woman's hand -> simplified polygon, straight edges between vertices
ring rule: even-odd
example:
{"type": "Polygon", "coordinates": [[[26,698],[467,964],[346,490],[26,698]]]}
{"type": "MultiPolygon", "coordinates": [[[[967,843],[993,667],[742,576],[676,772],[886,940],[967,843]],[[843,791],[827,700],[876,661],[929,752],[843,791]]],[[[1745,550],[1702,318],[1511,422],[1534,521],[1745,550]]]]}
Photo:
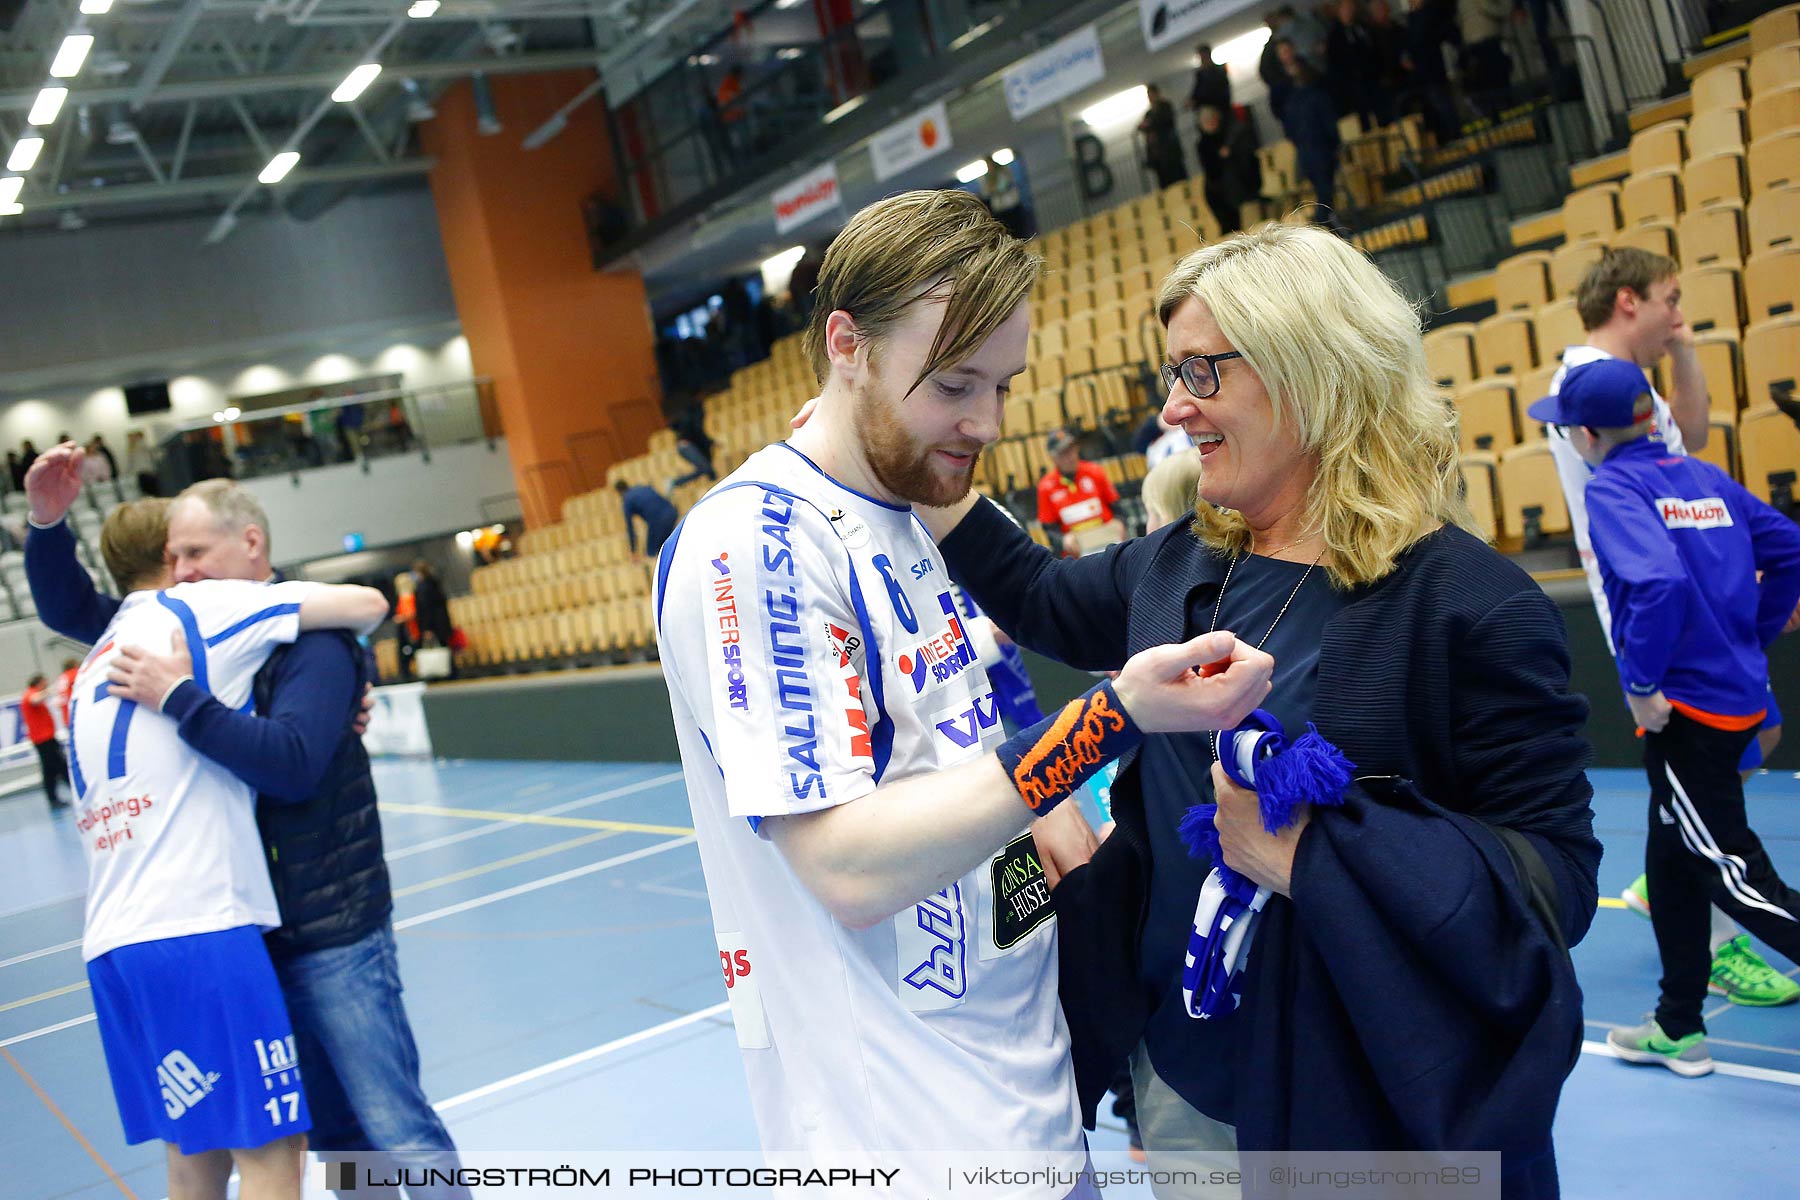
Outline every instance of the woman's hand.
{"type": "Polygon", "coordinates": [[[1266,886],[1283,896],[1291,896],[1292,870],[1298,840],[1310,820],[1310,805],[1299,806],[1293,823],[1272,835],[1263,829],[1258,794],[1235,785],[1218,762],[1212,766],[1212,778],[1218,811],[1214,821],[1220,837],[1221,852],[1226,864],[1260,886],[1266,886]]]}

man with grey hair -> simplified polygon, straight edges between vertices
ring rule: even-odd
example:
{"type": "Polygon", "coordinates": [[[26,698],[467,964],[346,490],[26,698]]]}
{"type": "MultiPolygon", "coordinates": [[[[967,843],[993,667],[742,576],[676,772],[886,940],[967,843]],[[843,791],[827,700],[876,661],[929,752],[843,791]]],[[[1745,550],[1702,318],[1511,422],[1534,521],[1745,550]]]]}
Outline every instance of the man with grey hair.
{"type": "MultiPolygon", "coordinates": [[[[124,696],[160,706],[178,722],[178,733],[192,748],[226,767],[258,791],[257,819],[283,924],[265,938],[290,1011],[313,1117],[312,1148],[322,1152],[374,1151],[420,1165],[455,1166],[454,1145],[419,1085],[419,1058],[401,997],[392,926],[392,901],[369,762],[353,723],[366,681],[365,655],[355,640],[337,633],[308,633],[273,654],[254,679],[255,714],[229,710],[194,681],[195,630],[172,655],[143,657],[124,696]]],[[[88,643],[99,637],[121,602],[99,593],[78,561],[65,514],[80,495],[82,448],[65,443],[41,455],[26,479],[30,524],[25,551],[27,575],[40,617],[52,630],[88,643]]],[[[168,550],[177,584],[207,579],[273,580],[267,515],[252,494],[230,480],[207,480],[180,493],[169,513],[168,550]]],[[[464,1189],[414,1189],[411,1196],[466,1196],[464,1189]]]]}

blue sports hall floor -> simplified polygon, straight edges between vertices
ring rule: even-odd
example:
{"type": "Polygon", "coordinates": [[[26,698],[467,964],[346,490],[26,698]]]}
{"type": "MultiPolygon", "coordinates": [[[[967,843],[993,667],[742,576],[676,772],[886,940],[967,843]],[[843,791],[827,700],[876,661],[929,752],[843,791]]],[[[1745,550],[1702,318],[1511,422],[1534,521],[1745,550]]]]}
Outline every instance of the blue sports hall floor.
{"type": "MultiPolygon", "coordinates": [[[[716,955],[684,791],[675,765],[438,761],[385,761],[377,765],[406,1000],[423,1058],[424,1085],[462,1148],[511,1151],[753,1149],[755,1135],[716,955]]],[[[1653,1001],[1658,967],[1649,924],[1611,898],[1575,955],[1586,994],[1589,1044],[1564,1094],[1557,1130],[1565,1196],[1587,1198],[1773,1194],[1790,1186],[1800,1151],[1800,1006],[1758,1011],[1714,1001],[1707,1009],[1718,1072],[1698,1081],[1614,1061],[1601,1045],[1609,1026],[1636,1023],[1653,1001]]],[[[79,951],[84,867],[72,822],[31,789],[0,799],[0,1158],[0,1195],[21,1200],[165,1195],[162,1147],[124,1144],[111,1098],[79,951]]],[[[1614,897],[1641,868],[1644,808],[1641,773],[1595,771],[1603,896],[1614,897]]],[[[1787,879],[1800,878],[1800,777],[1765,773],[1749,785],[1751,818],[1787,879]]],[[[1123,1127],[1103,1120],[1094,1148],[1122,1149],[1123,1127]]]]}

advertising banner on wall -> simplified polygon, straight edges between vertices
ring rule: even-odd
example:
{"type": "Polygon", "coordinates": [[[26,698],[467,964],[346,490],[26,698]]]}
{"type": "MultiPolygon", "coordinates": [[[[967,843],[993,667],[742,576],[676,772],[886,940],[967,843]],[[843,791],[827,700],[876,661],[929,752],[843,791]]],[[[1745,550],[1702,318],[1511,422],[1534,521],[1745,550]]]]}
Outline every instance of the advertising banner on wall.
{"type": "Polygon", "coordinates": [[[1140,22],[1146,46],[1152,52],[1159,51],[1173,44],[1190,39],[1198,40],[1197,36],[1223,19],[1249,6],[1253,0],[1139,0],[1140,22]]]}
{"type": "Polygon", "coordinates": [[[940,101],[913,114],[908,118],[885,129],[872,140],[869,147],[876,181],[884,181],[952,147],[952,141],[945,103],[940,101]]]}
{"type": "Polygon", "coordinates": [[[828,162],[773,193],[772,198],[777,233],[785,233],[840,206],[839,184],[834,162],[828,162]]]}
{"type": "Polygon", "coordinates": [[[1096,26],[1090,24],[1024,60],[1004,75],[1004,87],[1008,109],[1016,121],[1105,79],[1105,68],[1096,26]]]}

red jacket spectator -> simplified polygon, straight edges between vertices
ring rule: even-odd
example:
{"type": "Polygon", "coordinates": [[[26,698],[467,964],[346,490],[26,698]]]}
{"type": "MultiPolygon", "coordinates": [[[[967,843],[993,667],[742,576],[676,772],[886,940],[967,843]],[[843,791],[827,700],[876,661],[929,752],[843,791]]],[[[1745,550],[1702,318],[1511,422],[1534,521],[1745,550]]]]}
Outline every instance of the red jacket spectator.
{"type": "Polygon", "coordinates": [[[28,687],[21,699],[21,713],[28,738],[35,747],[55,739],[55,724],[48,702],[49,685],[40,677],[33,685],[28,687]]]}

